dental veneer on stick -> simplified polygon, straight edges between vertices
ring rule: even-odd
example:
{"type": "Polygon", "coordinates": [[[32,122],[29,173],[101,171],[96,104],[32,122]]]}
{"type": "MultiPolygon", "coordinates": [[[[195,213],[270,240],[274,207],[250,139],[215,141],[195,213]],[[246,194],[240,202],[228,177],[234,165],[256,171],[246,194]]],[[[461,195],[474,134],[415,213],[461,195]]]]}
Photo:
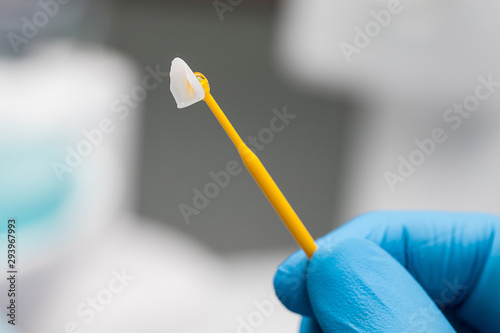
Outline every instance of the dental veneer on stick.
{"type": "Polygon", "coordinates": [[[170,89],[176,101],[178,108],[184,108],[202,100],[204,100],[211,110],[237,149],[246,167],[279,215],[294,238],[310,259],[317,247],[312,237],[261,162],[251,149],[247,147],[214,99],[210,93],[210,88],[209,83],[205,76],[198,72],[194,73],[186,63],[181,58],[175,58],[172,62],[170,74],[171,80],[170,89]]]}

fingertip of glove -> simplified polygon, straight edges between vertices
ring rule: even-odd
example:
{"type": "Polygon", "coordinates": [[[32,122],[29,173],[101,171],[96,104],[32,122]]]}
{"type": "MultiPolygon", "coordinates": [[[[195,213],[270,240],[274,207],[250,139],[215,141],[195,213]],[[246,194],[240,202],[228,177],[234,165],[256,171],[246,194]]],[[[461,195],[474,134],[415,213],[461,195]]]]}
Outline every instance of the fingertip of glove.
{"type": "Polygon", "coordinates": [[[344,257],[352,258],[354,254],[355,255],[363,252],[372,250],[375,248],[380,248],[375,244],[368,240],[360,238],[347,238],[343,239],[339,239],[337,242],[326,245],[320,246],[316,251],[310,261],[308,271],[311,272],[311,266],[327,261],[333,262],[337,259],[340,259],[344,257]]]}
{"type": "Polygon", "coordinates": [[[380,258],[385,259],[389,257],[382,249],[372,242],[365,239],[355,238],[346,238],[328,246],[320,246],[317,250],[309,263],[308,270],[308,280],[309,294],[319,288],[319,290],[336,288],[334,285],[346,283],[351,275],[364,275],[364,270],[376,264],[380,258]]]}
{"type": "Polygon", "coordinates": [[[302,251],[298,251],[285,260],[278,268],[273,281],[276,294],[282,303],[291,311],[302,315],[309,316],[313,315],[307,292],[306,283],[308,261],[306,256],[302,251]]]}

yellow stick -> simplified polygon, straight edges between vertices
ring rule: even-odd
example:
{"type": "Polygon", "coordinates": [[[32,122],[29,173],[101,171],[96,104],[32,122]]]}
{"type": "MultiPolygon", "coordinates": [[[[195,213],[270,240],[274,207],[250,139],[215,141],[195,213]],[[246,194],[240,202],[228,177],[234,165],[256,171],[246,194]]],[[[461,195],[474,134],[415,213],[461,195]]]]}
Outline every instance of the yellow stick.
{"type": "Polygon", "coordinates": [[[214,99],[210,93],[210,88],[207,80],[203,74],[197,72],[196,74],[205,91],[205,101],[236,147],[246,167],[279,215],[297,242],[304,251],[310,260],[317,247],[314,240],[297,215],[261,162],[251,149],[247,147],[214,99]]]}

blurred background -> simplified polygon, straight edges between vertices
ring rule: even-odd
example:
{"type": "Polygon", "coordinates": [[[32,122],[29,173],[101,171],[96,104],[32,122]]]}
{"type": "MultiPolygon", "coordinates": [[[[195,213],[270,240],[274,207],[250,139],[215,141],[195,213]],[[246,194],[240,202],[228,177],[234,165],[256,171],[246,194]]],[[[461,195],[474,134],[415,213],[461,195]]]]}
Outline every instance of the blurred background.
{"type": "MultiPolygon", "coordinates": [[[[279,74],[275,64],[280,60],[274,58],[278,9],[279,3],[275,1],[243,1],[232,11],[224,11],[222,20],[211,2],[195,1],[155,1],[147,2],[125,1],[116,6],[109,42],[115,48],[133,57],[141,68],[158,64],[165,71],[169,70],[171,60],[177,56],[182,58],[196,71],[201,71],[209,78],[214,96],[245,141],[250,136],[257,137],[262,128],[269,128],[269,122],[275,116],[273,109],[284,110],[296,117],[261,150],[256,151],[295,209],[317,237],[332,228],[332,216],[338,197],[337,188],[342,121],[348,111],[339,98],[303,93],[279,74]]],[[[197,215],[191,215],[188,226],[178,206],[182,203],[193,207],[193,187],[202,190],[206,184],[213,181],[208,172],[224,171],[229,160],[240,160],[232,144],[205,104],[199,103],[188,109],[177,110],[167,84],[151,92],[144,105],[137,193],[137,212],[188,233],[217,251],[224,252],[287,246],[294,247],[295,243],[251,177],[246,171],[232,178],[229,185],[197,215]]]]}
{"type": "MultiPolygon", "coordinates": [[[[316,0],[249,1],[239,0],[194,1],[0,0],[0,269],[7,273],[7,219],[16,219],[18,267],[17,326],[0,324],[1,332],[235,332],[245,333],[297,331],[299,318],[279,305],[271,285],[276,266],[298,247],[245,169],[222,186],[218,183],[230,164],[240,162],[236,151],[204,102],[179,111],[169,89],[169,66],[174,57],[182,57],[194,71],[201,71],[210,81],[212,93],[244,140],[250,143],[315,239],[359,214],[372,210],[395,209],[482,211],[500,214],[499,94],[498,4],[487,1],[402,1],[398,3],[382,1],[316,0]]],[[[3,290],[1,302],[10,302],[3,290]]],[[[0,290],[10,287],[3,281],[0,290]]]]}

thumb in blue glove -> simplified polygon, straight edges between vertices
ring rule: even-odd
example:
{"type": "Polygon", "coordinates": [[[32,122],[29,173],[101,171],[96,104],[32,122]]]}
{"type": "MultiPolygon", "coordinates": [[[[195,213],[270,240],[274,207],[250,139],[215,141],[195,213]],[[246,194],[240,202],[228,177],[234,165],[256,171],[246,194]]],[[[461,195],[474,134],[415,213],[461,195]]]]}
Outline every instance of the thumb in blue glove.
{"type": "Polygon", "coordinates": [[[304,316],[301,332],[454,332],[453,325],[458,332],[495,332],[500,322],[500,290],[497,286],[497,281],[500,276],[500,241],[494,237],[500,226],[500,219],[492,215],[419,212],[378,212],[363,215],[318,240],[318,249],[309,263],[301,250],[294,254],[279,267],[275,277],[275,289],[280,300],[291,310],[304,316]]]}

